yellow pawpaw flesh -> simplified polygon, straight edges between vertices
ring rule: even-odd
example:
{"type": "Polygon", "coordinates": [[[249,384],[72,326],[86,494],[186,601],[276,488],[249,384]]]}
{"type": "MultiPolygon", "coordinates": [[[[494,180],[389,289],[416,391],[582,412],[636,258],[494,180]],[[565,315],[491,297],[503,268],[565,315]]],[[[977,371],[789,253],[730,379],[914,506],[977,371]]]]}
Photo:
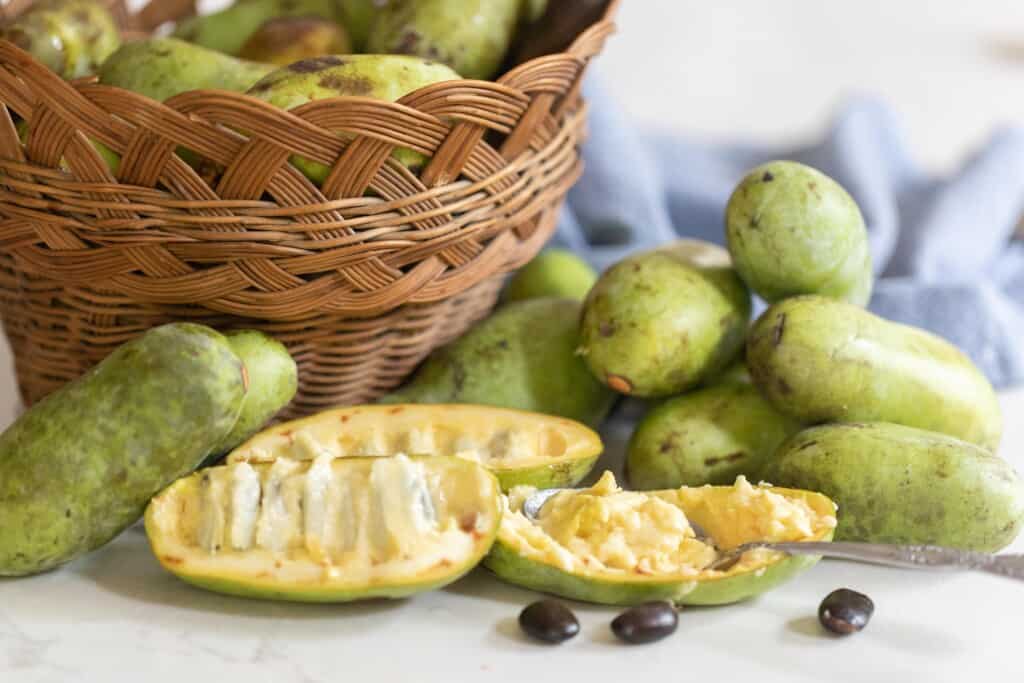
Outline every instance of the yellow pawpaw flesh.
{"type": "Polygon", "coordinates": [[[495,473],[505,490],[517,485],[531,485],[540,488],[573,486],[589,474],[603,448],[600,437],[587,427],[568,419],[488,406],[415,404],[359,406],[335,409],[307,418],[278,425],[256,436],[229,455],[228,462],[273,462],[279,459],[311,460],[326,454],[334,457],[412,455],[438,455],[453,456],[479,463],[495,473]]]}
{"type": "Polygon", "coordinates": [[[327,456],[311,461],[281,459],[271,463],[238,463],[204,470],[177,482],[153,499],[146,513],[146,530],[156,557],[166,569],[189,583],[218,592],[249,597],[307,602],[345,602],[362,599],[403,597],[451,583],[477,565],[492,545],[500,518],[500,490],[496,478],[484,468],[466,460],[448,457],[334,458],[327,456]]]}

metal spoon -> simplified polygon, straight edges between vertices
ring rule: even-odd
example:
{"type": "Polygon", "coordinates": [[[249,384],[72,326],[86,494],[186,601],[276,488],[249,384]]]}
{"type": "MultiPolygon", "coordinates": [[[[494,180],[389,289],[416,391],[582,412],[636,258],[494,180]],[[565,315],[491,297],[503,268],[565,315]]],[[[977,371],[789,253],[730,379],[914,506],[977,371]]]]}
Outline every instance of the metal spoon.
{"type": "MultiPolygon", "coordinates": [[[[1024,580],[1024,555],[1009,554],[999,555],[934,546],[841,542],[791,542],[787,543],[753,542],[719,553],[719,557],[704,569],[725,571],[735,565],[746,551],[762,548],[794,555],[822,556],[886,566],[937,571],[981,571],[1013,579],[1024,580]]],[[[532,521],[537,521],[542,508],[555,494],[573,489],[548,489],[538,491],[527,498],[521,512],[532,521]]],[[[690,522],[699,540],[717,549],[717,544],[704,530],[690,522]]]]}

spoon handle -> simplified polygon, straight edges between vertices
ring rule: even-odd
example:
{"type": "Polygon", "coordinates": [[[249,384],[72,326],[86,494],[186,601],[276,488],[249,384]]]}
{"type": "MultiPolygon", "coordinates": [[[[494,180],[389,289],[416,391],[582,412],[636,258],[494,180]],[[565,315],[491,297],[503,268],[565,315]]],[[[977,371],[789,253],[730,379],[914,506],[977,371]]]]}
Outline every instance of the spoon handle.
{"type": "Polygon", "coordinates": [[[824,556],[895,567],[939,571],[978,570],[1024,581],[1024,555],[998,555],[933,546],[915,546],[844,542],[817,543],[813,542],[764,544],[760,546],[791,554],[824,556]]]}

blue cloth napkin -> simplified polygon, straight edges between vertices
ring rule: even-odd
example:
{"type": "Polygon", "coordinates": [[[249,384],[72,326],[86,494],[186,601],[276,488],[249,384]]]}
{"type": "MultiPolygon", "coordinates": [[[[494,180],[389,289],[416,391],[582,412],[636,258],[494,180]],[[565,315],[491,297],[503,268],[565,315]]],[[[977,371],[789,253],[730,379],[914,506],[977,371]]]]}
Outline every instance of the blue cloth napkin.
{"type": "Polygon", "coordinates": [[[812,165],[838,180],[860,204],[868,227],[878,283],[870,308],[883,317],[934,331],[963,349],[1000,389],[1024,383],[1024,243],[1012,237],[1024,210],[1024,129],[1012,128],[999,131],[951,177],[935,178],[924,172],[908,154],[899,120],[885,104],[871,99],[854,99],[842,108],[824,139],[808,147],[792,148],[712,143],[639,131],[597,79],[590,79],[584,88],[591,105],[590,137],[583,150],[586,174],[570,194],[555,242],[578,251],[602,270],[633,251],[647,249],[682,236],[724,244],[723,212],[731,192],[748,169],[772,159],[791,159],[812,165]]]}

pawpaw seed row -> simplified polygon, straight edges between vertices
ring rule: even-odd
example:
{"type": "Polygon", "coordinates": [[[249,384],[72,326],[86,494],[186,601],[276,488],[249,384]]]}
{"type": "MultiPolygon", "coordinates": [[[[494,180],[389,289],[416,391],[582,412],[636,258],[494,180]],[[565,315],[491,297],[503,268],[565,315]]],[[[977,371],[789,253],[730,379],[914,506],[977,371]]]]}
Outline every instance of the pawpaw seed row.
{"type": "Polygon", "coordinates": [[[343,602],[380,597],[397,598],[446,585],[473,568],[490,548],[500,519],[499,488],[495,476],[476,463],[444,456],[336,458],[327,455],[307,463],[283,458],[269,464],[238,463],[201,471],[174,484],[153,499],[146,514],[146,527],[155,555],[168,570],[188,582],[215,591],[250,597],[311,602],[343,602]]]}

